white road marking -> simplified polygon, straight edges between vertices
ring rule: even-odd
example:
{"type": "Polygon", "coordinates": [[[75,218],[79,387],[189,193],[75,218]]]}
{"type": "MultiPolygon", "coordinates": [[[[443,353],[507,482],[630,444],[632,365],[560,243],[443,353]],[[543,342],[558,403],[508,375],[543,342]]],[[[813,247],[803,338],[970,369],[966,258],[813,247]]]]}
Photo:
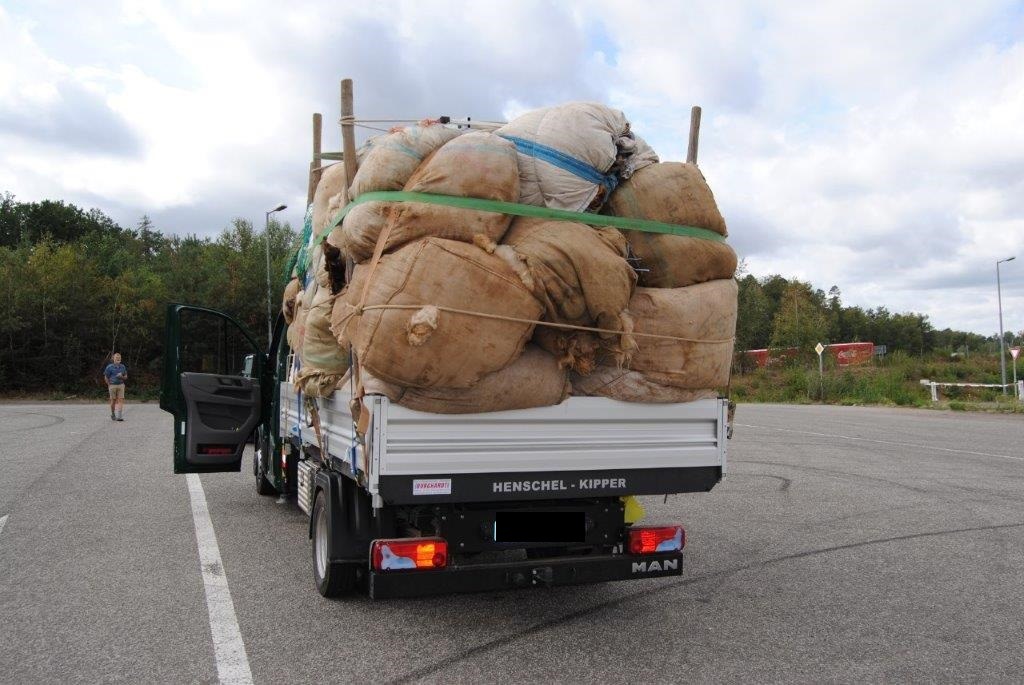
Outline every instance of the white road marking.
{"type": "Polygon", "coordinates": [[[0,517],[0,533],[2,533],[8,518],[8,515],[4,515],[3,517],[0,517]]]}
{"type": "Polygon", "coordinates": [[[253,682],[251,671],[236,616],[201,480],[197,474],[188,474],[187,479],[196,534],[198,550],[204,586],[219,681],[226,685],[247,685],[253,682]]]}
{"type": "Polygon", "coordinates": [[[735,423],[735,426],[778,431],[813,436],[834,438],[897,446],[912,447],[920,449],[972,455],[979,456],[984,456],[1024,461],[1024,457],[957,449],[903,442],[865,438],[835,434],[830,434],[773,427],[735,423]]]}

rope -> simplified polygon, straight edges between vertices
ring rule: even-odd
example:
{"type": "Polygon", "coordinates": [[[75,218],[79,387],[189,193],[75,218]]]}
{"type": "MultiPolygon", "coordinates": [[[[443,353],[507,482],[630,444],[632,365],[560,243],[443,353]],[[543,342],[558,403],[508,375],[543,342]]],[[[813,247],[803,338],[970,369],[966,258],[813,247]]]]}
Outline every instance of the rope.
{"type": "MultiPolygon", "coordinates": [[[[403,118],[391,119],[386,118],[372,119],[367,119],[357,118],[353,115],[340,117],[339,123],[343,124],[350,123],[356,124],[363,123],[387,123],[410,124],[417,124],[423,122],[424,120],[439,121],[431,118],[407,119],[403,118]]],[[[495,121],[464,119],[453,119],[449,117],[447,123],[464,124],[474,124],[503,126],[508,122],[495,121]]]]}
{"type": "MultiPolygon", "coordinates": [[[[552,322],[493,314],[438,305],[431,305],[440,311],[505,321],[545,326],[567,330],[574,330],[615,335],[621,335],[625,331],[552,322]]],[[[699,344],[725,344],[734,342],[734,337],[723,339],[695,339],[661,334],[645,333],[632,331],[627,334],[636,337],[641,337],[699,344]]],[[[428,305],[401,305],[393,304],[365,305],[361,304],[344,317],[346,328],[352,316],[361,315],[364,311],[393,309],[408,310],[418,310],[428,305]]],[[[367,283],[371,282],[368,277],[367,283]]]]}

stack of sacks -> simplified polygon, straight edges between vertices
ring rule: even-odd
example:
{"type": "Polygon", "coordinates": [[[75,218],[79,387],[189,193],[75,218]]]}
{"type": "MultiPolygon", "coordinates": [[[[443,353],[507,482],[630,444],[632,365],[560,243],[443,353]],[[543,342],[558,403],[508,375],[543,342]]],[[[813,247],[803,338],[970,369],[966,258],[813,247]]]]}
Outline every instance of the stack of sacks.
{"type": "MultiPolygon", "coordinates": [[[[623,231],[636,261],[640,285],[629,302],[637,347],[627,368],[591,345],[580,344],[592,357],[597,367],[589,373],[573,373],[574,394],[605,396],[625,401],[682,402],[716,395],[716,389],[728,385],[737,313],[736,254],[727,244],[700,238],[636,231],[623,231]],[[680,340],[644,337],[644,333],[684,338],[680,340]]],[[[695,165],[669,162],[652,164],[640,170],[616,189],[603,211],[607,214],[703,228],[727,236],[726,226],[705,179],[695,165]]]]}
{"type": "MultiPolygon", "coordinates": [[[[561,402],[570,391],[567,373],[549,353],[526,345],[545,308],[529,286],[529,268],[506,246],[499,246],[513,219],[508,215],[425,203],[381,204],[370,221],[355,212],[378,203],[357,205],[328,239],[358,261],[350,281],[334,303],[331,327],[339,349],[352,349],[359,363],[360,381],[369,392],[383,392],[399,404],[424,411],[459,413],[549,405],[561,402]],[[383,252],[378,260],[371,259],[376,248],[383,252]]],[[[512,202],[519,199],[519,170],[514,143],[490,133],[475,131],[452,137],[426,156],[407,177],[401,190],[512,202]]],[[[382,155],[374,145],[356,178],[382,155]]]]}
{"type": "MultiPolygon", "coordinates": [[[[325,255],[335,249],[321,242],[310,249],[308,266],[304,274],[295,273],[285,290],[283,308],[285,318],[289,321],[288,338],[289,345],[299,356],[301,366],[295,382],[301,390],[314,397],[324,397],[331,394],[349,366],[349,351],[339,348],[330,330],[330,318],[335,295],[332,285],[341,281],[336,272],[339,265],[337,260],[329,261],[325,255]]],[[[348,202],[347,183],[343,164],[334,164],[324,169],[315,191],[312,206],[312,224],[311,245],[326,230],[335,214],[348,202]]]]}
{"type": "MultiPolygon", "coordinates": [[[[726,245],[695,238],[645,233],[418,202],[366,202],[354,206],[317,251],[305,289],[289,283],[284,304],[292,347],[301,350],[300,388],[312,395],[324,397],[344,382],[352,354],[359,362],[358,380],[367,392],[378,392],[407,407],[427,412],[466,413],[546,406],[562,402],[568,394],[604,396],[632,402],[680,402],[711,396],[727,382],[736,314],[735,253],[726,245]],[[338,274],[346,257],[356,263],[347,285],[338,274]]],[[[590,103],[573,103],[529,113],[489,134],[424,123],[376,138],[361,150],[360,167],[347,194],[340,168],[322,179],[327,210],[314,210],[314,235],[325,230],[336,212],[366,191],[396,190],[521,203],[577,211],[604,207],[609,214],[708,228],[725,236],[725,226],[700,171],[690,165],[659,163],[653,150],[633,134],[621,112],[590,103]]]]}

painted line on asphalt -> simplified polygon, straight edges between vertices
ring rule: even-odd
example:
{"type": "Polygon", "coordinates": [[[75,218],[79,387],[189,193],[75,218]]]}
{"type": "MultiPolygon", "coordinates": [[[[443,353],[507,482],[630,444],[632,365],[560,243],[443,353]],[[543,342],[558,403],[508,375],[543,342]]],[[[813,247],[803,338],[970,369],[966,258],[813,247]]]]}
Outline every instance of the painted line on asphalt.
{"type": "Polygon", "coordinates": [[[1024,461],[1023,457],[942,447],[903,442],[865,438],[835,434],[830,434],[773,427],[736,423],[734,426],[777,431],[812,436],[833,438],[897,446],[912,447],[920,449],[972,455],[992,457],[1024,461]]]}
{"type": "Polygon", "coordinates": [[[221,558],[202,483],[197,474],[188,474],[187,479],[202,574],[219,681],[226,685],[249,685],[253,682],[252,675],[230,593],[225,570],[221,558]]]}
{"type": "Polygon", "coordinates": [[[8,519],[8,515],[3,515],[5,516],[0,517],[0,533],[2,533],[8,519]]]}

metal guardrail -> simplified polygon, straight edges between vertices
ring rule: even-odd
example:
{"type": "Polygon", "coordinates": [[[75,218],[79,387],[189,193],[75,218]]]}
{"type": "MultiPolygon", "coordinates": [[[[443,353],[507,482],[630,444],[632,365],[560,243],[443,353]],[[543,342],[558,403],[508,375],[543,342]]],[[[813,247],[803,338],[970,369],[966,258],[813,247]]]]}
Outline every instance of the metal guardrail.
{"type": "Polygon", "coordinates": [[[969,383],[935,382],[928,379],[921,379],[919,384],[930,388],[931,396],[932,402],[939,402],[938,387],[966,387],[989,388],[996,388],[1001,389],[1014,387],[1018,401],[1021,401],[1024,396],[1024,380],[1018,381],[1014,384],[991,384],[969,383]]]}

